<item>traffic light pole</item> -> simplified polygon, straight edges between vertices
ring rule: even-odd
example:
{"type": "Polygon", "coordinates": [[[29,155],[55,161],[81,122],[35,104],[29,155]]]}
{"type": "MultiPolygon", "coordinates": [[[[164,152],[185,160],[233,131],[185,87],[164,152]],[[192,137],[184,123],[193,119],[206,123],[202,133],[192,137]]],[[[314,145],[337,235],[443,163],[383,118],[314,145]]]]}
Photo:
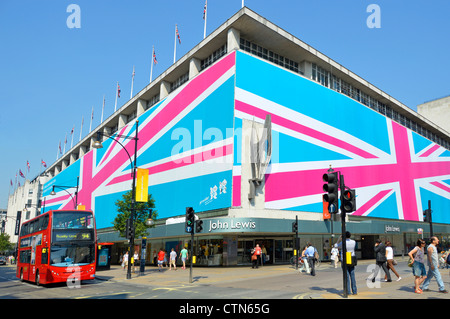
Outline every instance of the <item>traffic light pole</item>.
{"type": "Polygon", "coordinates": [[[298,236],[298,216],[296,216],[296,226],[297,224],[296,230],[295,243],[295,247],[297,254],[295,257],[296,259],[296,270],[298,270],[299,251],[298,236]]]}
{"type": "Polygon", "coordinates": [[[340,179],[341,199],[341,212],[342,238],[342,258],[343,280],[343,296],[344,298],[348,298],[348,280],[347,271],[348,273],[347,266],[347,258],[346,235],[346,212],[344,208],[343,202],[344,202],[343,198],[344,188],[345,190],[344,176],[340,174],[339,173],[340,176],[339,181],[340,179]]]}
{"type": "Polygon", "coordinates": [[[430,238],[434,236],[432,222],[432,215],[431,204],[431,200],[428,200],[428,208],[429,216],[430,232],[430,238]]]}
{"type": "Polygon", "coordinates": [[[190,254],[191,258],[190,267],[190,273],[189,282],[192,283],[193,264],[194,258],[193,254],[194,238],[195,226],[192,227],[191,238],[191,245],[190,254]]]}

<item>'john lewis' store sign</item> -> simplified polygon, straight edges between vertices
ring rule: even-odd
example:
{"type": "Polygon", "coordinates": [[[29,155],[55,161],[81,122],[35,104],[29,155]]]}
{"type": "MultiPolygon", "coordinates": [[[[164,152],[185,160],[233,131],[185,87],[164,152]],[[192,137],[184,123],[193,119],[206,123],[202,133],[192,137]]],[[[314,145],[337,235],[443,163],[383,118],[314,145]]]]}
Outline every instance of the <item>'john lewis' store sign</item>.
{"type": "Polygon", "coordinates": [[[257,222],[250,219],[241,219],[215,219],[209,220],[209,225],[208,230],[209,232],[218,231],[247,231],[256,230],[257,222]]]}

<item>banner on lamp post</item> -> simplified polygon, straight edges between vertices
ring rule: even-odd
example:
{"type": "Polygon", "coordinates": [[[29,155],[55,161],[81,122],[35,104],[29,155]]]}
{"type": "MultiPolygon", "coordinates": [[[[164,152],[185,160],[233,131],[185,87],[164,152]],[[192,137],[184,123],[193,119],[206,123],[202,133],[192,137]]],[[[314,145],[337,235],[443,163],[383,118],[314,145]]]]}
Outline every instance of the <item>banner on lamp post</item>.
{"type": "Polygon", "coordinates": [[[136,199],[134,199],[138,202],[147,202],[148,200],[148,181],[149,171],[150,170],[146,169],[137,168],[137,174],[136,195],[136,199]]]}

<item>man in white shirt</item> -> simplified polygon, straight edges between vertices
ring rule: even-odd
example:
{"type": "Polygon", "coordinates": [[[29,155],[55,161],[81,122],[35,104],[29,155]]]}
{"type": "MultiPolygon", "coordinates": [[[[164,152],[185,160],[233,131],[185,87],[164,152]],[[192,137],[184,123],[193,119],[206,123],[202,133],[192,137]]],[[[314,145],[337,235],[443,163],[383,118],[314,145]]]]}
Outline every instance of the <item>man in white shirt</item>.
{"type": "Polygon", "coordinates": [[[176,270],[176,260],[177,254],[174,250],[174,248],[172,248],[170,254],[170,259],[169,266],[170,264],[169,270],[173,269],[172,268],[172,264],[173,265],[175,270],[176,270]]]}
{"type": "MultiPolygon", "coordinates": [[[[347,265],[347,284],[348,286],[347,291],[350,292],[350,287],[352,292],[353,295],[357,295],[357,289],[355,275],[355,267],[353,266],[347,265]]],[[[355,256],[355,253],[356,243],[354,240],[350,239],[351,235],[351,234],[348,230],[346,233],[346,251],[351,253],[351,256],[355,256]]],[[[342,236],[340,236],[337,243],[338,247],[342,248],[342,236]]],[[[343,255],[341,252],[341,261],[344,262],[343,259],[343,255]]]]}
{"type": "Polygon", "coordinates": [[[428,263],[429,268],[427,276],[423,284],[422,291],[429,291],[429,288],[428,288],[432,278],[435,277],[437,281],[439,289],[439,292],[444,293],[449,293],[446,289],[439,270],[439,265],[437,249],[436,247],[439,243],[439,239],[434,235],[431,239],[431,243],[428,247],[427,251],[428,263]]]}

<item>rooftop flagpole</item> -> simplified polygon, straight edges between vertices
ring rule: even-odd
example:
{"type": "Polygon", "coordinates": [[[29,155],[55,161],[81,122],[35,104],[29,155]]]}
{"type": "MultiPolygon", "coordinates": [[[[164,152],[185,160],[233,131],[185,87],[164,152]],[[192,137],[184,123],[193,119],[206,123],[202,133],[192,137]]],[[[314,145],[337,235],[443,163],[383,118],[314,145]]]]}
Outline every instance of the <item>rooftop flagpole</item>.
{"type": "Polygon", "coordinates": [[[103,118],[105,103],[105,94],[103,97],[103,103],[102,107],[101,120],[100,122],[102,123],[103,122],[103,118]]]}
{"type": "Polygon", "coordinates": [[[135,66],[133,66],[132,80],[131,87],[130,100],[133,96],[133,86],[134,82],[135,70],[135,66]]]}
{"type": "Polygon", "coordinates": [[[175,26],[175,30],[174,45],[174,50],[173,63],[177,62],[176,61],[176,54],[177,38],[177,32],[178,34],[177,27],[177,23],[175,26]]]}
{"type": "Polygon", "coordinates": [[[204,25],[204,35],[203,39],[204,38],[206,37],[206,33],[207,17],[207,0],[205,0],[204,12],[203,16],[204,22],[205,20],[204,25]]]}

